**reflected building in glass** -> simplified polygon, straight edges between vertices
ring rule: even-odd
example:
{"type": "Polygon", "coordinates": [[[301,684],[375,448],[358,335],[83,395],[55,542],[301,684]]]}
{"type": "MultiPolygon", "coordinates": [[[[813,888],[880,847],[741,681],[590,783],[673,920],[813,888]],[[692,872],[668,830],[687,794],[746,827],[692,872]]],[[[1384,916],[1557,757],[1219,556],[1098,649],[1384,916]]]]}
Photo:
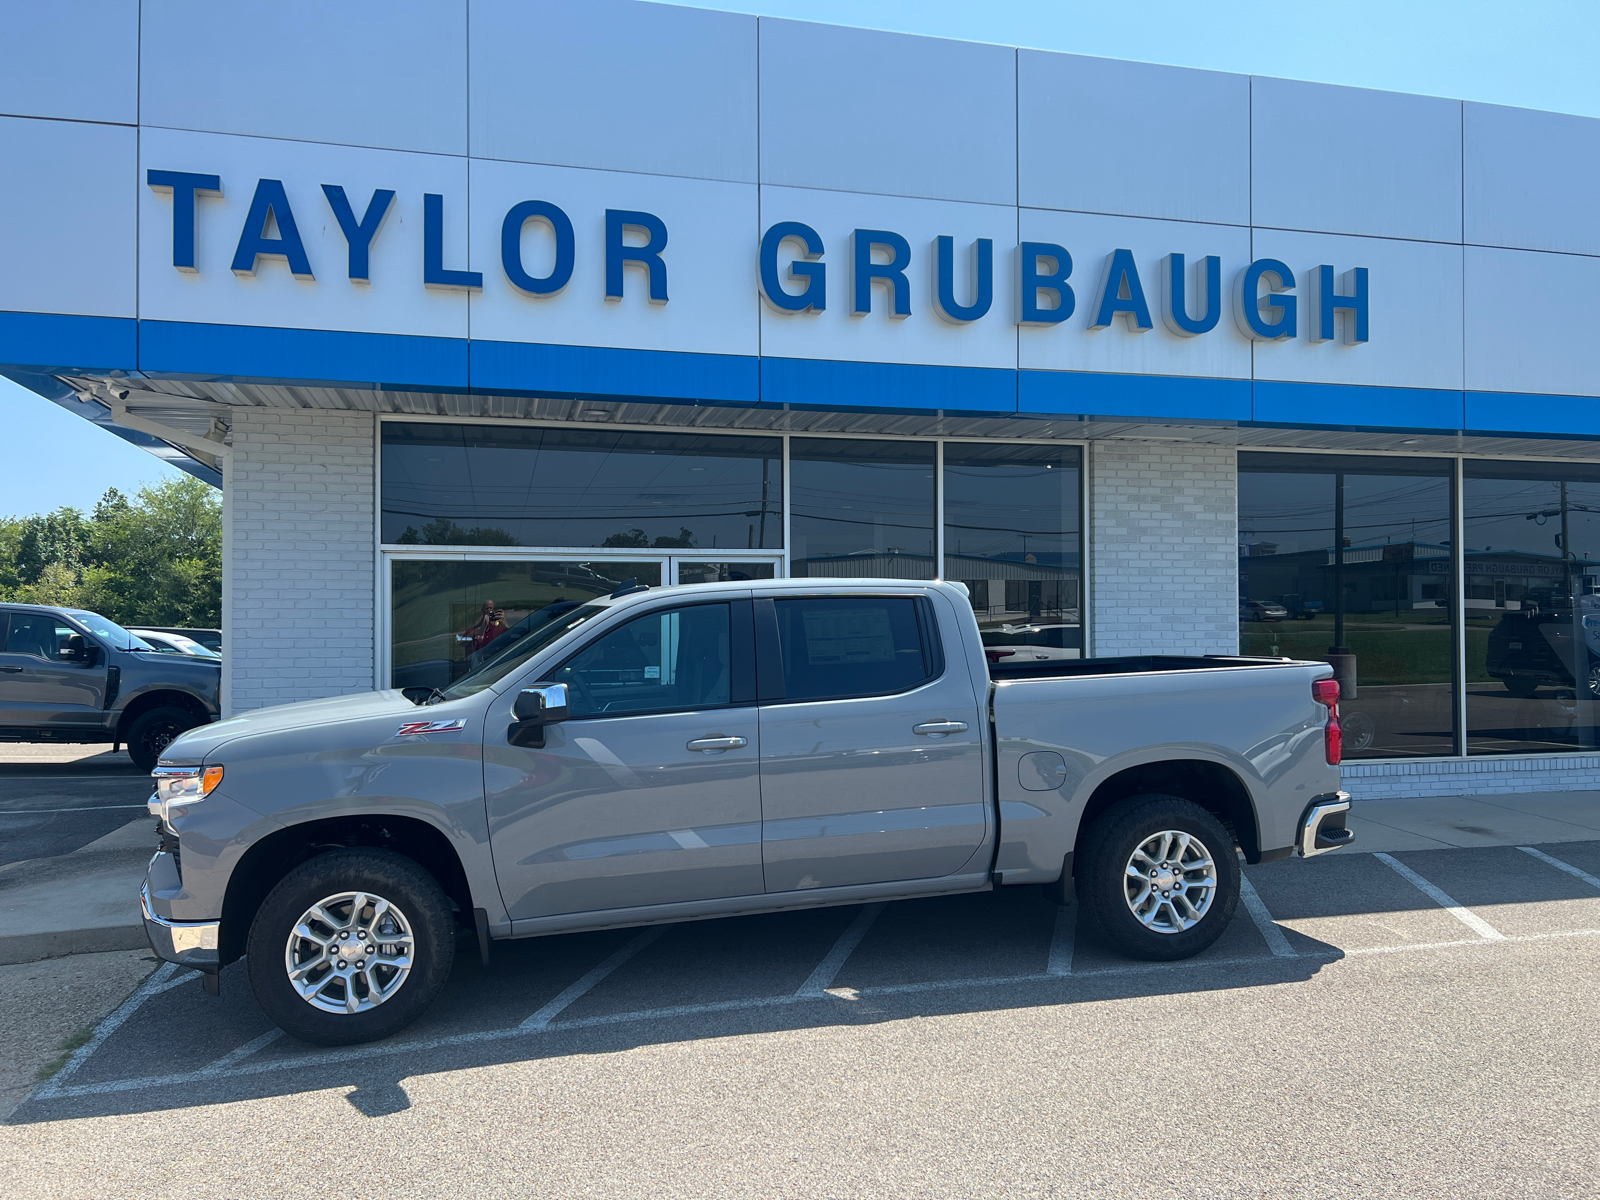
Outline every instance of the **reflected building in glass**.
{"type": "Polygon", "coordinates": [[[1452,570],[1453,461],[1395,457],[1241,452],[1239,456],[1239,608],[1241,653],[1330,661],[1341,684],[1346,754],[1350,757],[1440,756],[1456,753],[1458,741],[1455,696],[1455,591],[1452,570]]]}

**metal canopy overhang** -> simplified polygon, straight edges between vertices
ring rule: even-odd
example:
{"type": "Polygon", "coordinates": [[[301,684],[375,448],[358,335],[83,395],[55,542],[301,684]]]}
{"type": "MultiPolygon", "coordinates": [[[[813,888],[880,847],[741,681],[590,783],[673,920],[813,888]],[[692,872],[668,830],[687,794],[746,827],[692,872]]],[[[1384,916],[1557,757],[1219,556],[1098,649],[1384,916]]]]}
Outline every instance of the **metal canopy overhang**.
{"type": "Polygon", "coordinates": [[[714,431],[1060,441],[1151,440],[1247,448],[1387,452],[1503,458],[1600,460],[1600,438],[1256,423],[1075,415],[1001,415],[930,410],[816,409],[771,405],[704,404],[612,398],[579,398],[284,383],[155,378],[135,373],[50,375],[7,372],[17,382],[209,482],[220,483],[219,464],[230,450],[233,409],[320,410],[468,420],[529,420],[714,431]]]}

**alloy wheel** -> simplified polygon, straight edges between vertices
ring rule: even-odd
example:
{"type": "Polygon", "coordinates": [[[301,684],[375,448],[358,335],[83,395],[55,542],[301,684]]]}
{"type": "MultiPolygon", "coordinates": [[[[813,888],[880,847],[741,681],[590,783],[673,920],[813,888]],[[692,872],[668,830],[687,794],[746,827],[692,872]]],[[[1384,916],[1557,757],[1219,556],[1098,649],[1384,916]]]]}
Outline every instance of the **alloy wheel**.
{"type": "Polygon", "coordinates": [[[357,890],[328,896],[306,910],[289,935],[285,951],[285,967],[291,984],[303,1000],[322,1011],[344,1015],[369,1011],[396,995],[412,970],[414,942],[411,922],[400,909],[383,897],[357,890]]]}
{"type": "Polygon", "coordinates": [[[1128,908],[1144,927],[1159,934],[1177,934],[1192,928],[1206,915],[1216,894],[1218,878],[1215,862],[1206,846],[1194,835],[1178,830],[1165,830],[1146,837],[1130,854],[1124,870],[1124,895],[1128,908]]]}

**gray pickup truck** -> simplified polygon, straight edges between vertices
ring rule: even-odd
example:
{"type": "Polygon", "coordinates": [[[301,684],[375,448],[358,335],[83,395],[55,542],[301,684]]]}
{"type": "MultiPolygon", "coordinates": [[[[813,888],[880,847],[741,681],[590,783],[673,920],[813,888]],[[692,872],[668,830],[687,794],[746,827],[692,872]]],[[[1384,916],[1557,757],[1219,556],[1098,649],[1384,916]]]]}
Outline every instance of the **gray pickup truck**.
{"type": "Polygon", "coordinates": [[[134,763],[144,770],[153,769],[162,751],[183,732],[216,719],[219,711],[220,659],[205,660],[163,653],[100,614],[80,609],[0,603],[0,741],[125,744],[134,763]]]}
{"type": "Polygon", "coordinates": [[[884,580],[794,579],[653,589],[625,586],[601,601],[551,605],[508,648],[448,688],[381,691],[260,710],[190,731],[170,746],[156,769],[160,841],[142,895],[146,931],[161,957],[203,970],[213,993],[220,967],[245,955],[252,989],[266,1013],[290,1034],[325,1045],[371,1040],[403,1028],[433,1000],[451,969],[458,935],[475,938],[486,962],[491,940],[1031,885],[1079,900],[1111,941],[1133,956],[1169,960],[1199,953],[1226,929],[1241,893],[1241,866],[1346,845],[1348,797],[1340,791],[1337,689],[1328,664],[1231,657],[1160,657],[989,663],[962,584],[884,580]]]}

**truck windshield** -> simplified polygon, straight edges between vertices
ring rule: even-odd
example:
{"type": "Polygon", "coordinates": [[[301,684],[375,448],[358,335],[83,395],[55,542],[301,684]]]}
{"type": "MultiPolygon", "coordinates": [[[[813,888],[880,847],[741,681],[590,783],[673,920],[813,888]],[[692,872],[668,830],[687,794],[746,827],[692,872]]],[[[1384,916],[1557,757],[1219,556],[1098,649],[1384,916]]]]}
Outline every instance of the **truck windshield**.
{"type": "Polygon", "coordinates": [[[96,636],[110,643],[113,648],[121,650],[138,650],[149,651],[154,649],[150,644],[108,619],[94,612],[69,608],[62,610],[85,627],[96,636]]]}
{"type": "Polygon", "coordinates": [[[498,650],[479,667],[441,692],[443,699],[452,700],[471,696],[493,685],[528,661],[533,655],[566,633],[605,611],[607,606],[558,603],[534,613],[495,641],[504,643],[503,649],[492,644],[485,648],[498,650]]]}

